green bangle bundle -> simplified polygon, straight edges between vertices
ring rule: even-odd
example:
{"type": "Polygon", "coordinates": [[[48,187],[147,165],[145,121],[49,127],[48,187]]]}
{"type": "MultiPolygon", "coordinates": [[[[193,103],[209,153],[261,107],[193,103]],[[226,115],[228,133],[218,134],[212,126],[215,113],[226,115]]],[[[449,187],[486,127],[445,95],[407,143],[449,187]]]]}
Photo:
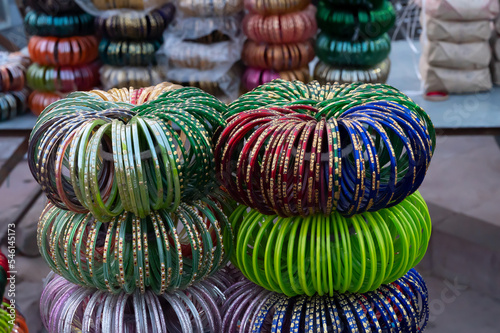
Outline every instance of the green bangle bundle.
{"type": "Polygon", "coordinates": [[[374,39],[360,39],[353,41],[333,37],[322,31],[318,36],[316,42],[316,55],[323,61],[329,64],[339,66],[364,66],[366,67],[373,66],[387,58],[391,49],[391,43],[390,36],[386,33],[374,39]]]}
{"type": "MultiPolygon", "coordinates": [[[[183,88],[174,90],[164,87],[167,91],[148,103],[137,106],[122,102],[110,102],[103,92],[82,92],[72,93],[66,98],[52,104],[41,113],[31,134],[28,154],[30,170],[50,200],[59,207],[81,213],[89,211],[101,221],[108,221],[125,210],[142,218],[149,215],[151,211],[163,209],[174,212],[182,200],[188,200],[203,196],[211,185],[214,164],[211,139],[219,126],[226,125],[222,115],[227,109],[220,101],[196,88],[183,88]]],[[[116,93],[123,93],[125,89],[119,89],[116,93]]],[[[128,96],[122,95],[124,101],[128,96]]]]}
{"type": "Polygon", "coordinates": [[[67,14],[56,16],[48,15],[42,12],[34,11],[28,11],[24,19],[24,27],[29,35],[43,36],[64,37],[87,35],[93,34],[94,30],[94,18],[92,15],[85,13],[67,14]]]}
{"type": "Polygon", "coordinates": [[[129,293],[139,290],[143,294],[147,288],[158,294],[179,289],[183,289],[207,277],[226,265],[233,251],[233,234],[225,213],[231,210],[231,204],[224,195],[216,192],[214,196],[194,202],[190,205],[183,203],[173,212],[162,210],[155,211],[143,218],[139,218],[133,214],[126,212],[106,223],[97,220],[90,214],[79,214],[62,210],[49,203],[40,217],[38,228],[38,245],[42,255],[53,271],[73,283],[115,293],[122,291],[129,293]]]}
{"type": "Polygon", "coordinates": [[[380,63],[367,68],[359,68],[340,66],[333,66],[325,63],[319,60],[315,66],[313,76],[320,84],[335,83],[348,83],[352,82],[375,83],[384,83],[387,81],[391,66],[391,62],[389,58],[387,58],[380,63]]]}
{"type": "Polygon", "coordinates": [[[396,18],[396,12],[391,2],[387,1],[383,3],[381,7],[372,10],[362,9],[357,9],[353,11],[352,9],[339,7],[321,1],[318,3],[317,18],[318,27],[324,32],[336,37],[345,38],[351,38],[358,35],[364,38],[371,39],[377,38],[385,33],[394,25],[396,18]]]}
{"type": "Polygon", "coordinates": [[[347,218],[335,213],[328,216],[316,215],[305,217],[280,218],[274,215],[263,215],[244,206],[237,207],[230,219],[236,238],[236,248],[231,260],[249,280],[269,290],[276,291],[291,296],[305,294],[311,296],[316,293],[333,295],[334,291],[343,292],[365,292],[374,290],[383,284],[390,283],[403,276],[422,259],[427,249],[431,232],[431,222],[427,207],[422,197],[417,191],[397,206],[370,213],[366,213],[347,218]]]}
{"type": "Polygon", "coordinates": [[[156,53],[162,44],[162,40],[160,39],[148,41],[111,41],[107,39],[102,39],[99,45],[99,55],[101,60],[106,64],[117,66],[141,66],[156,65],[156,53]]]}
{"type": "Polygon", "coordinates": [[[385,0],[321,0],[329,3],[333,6],[339,7],[340,6],[354,6],[360,8],[374,9],[379,8],[384,4],[385,0]]]}

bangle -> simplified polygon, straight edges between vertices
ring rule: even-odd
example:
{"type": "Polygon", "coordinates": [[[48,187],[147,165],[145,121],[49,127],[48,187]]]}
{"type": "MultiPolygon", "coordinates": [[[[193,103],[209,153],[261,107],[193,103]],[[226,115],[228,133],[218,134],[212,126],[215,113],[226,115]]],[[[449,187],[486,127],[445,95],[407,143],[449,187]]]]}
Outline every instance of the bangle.
{"type": "Polygon", "coordinates": [[[384,329],[397,327],[396,331],[424,332],[429,318],[429,298],[425,283],[417,271],[411,269],[406,275],[394,282],[383,286],[372,292],[361,294],[346,294],[334,293],[329,296],[312,296],[288,297],[284,295],[268,291],[246,280],[239,281],[225,292],[227,299],[222,308],[223,315],[222,331],[227,333],[248,332],[279,332],[283,331],[298,332],[355,332],[380,331],[384,329]]]}
{"type": "Polygon", "coordinates": [[[98,57],[98,42],[96,36],[76,36],[64,38],[52,37],[46,37],[34,36],[29,39],[28,50],[32,60],[40,65],[67,66],[75,66],[90,63],[98,57]]]}
{"type": "Polygon", "coordinates": [[[100,65],[98,61],[76,67],[69,67],[63,66],[59,67],[43,66],[33,63],[28,69],[26,74],[27,78],[27,84],[31,89],[46,92],[66,92],[91,89],[99,84],[99,79],[98,70],[100,65]]]}
{"type": "Polygon", "coordinates": [[[366,39],[374,39],[389,31],[394,25],[396,18],[396,12],[391,2],[384,2],[380,8],[369,10],[365,9],[361,9],[354,11],[331,4],[327,2],[319,2],[317,19],[319,28],[324,32],[332,36],[351,39],[354,36],[358,35],[366,39]]]}
{"type": "Polygon", "coordinates": [[[25,84],[25,75],[26,69],[31,62],[29,58],[23,54],[19,52],[11,53],[4,52],[0,52],[0,92],[16,91],[24,88],[25,84]]]}
{"type": "Polygon", "coordinates": [[[16,117],[25,113],[27,104],[27,99],[29,92],[27,88],[22,90],[3,93],[0,93],[0,121],[10,120],[16,117]]]}
{"type": "Polygon", "coordinates": [[[144,10],[149,8],[153,8],[157,7],[166,3],[166,0],[87,0],[88,2],[92,2],[98,10],[118,9],[122,8],[136,10],[144,10]]]}
{"type": "Polygon", "coordinates": [[[272,81],[272,80],[280,78],[287,81],[292,81],[296,80],[308,83],[311,79],[308,66],[306,66],[301,68],[297,69],[276,72],[272,70],[255,68],[253,67],[247,67],[242,77],[243,85],[247,91],[249,91],[261,85],[272,81]]]}
{"type": "Polygon", "coordinates": [[[112,88],[145,87],[158,84],[164,81],[164,74],[160,67],[120,67],[107,65],[103,65],[100,70],[100,77],[103,87],[108,90],[112,88]]]}
{"type": "Polygon", "coordinates": [[[24,24],[27,34],[34,36],[43,36],[66,37],[84,35],[91,35],[94,31],[94,17],[87,13],[82,12],[80,13],[60,15],[56,16],[48,15],[42,12],[36,11],[28,11],[24,19],[24,24]]]}
{"type": "Polygon", "coordinates": [[[368,68],[353,68],[342,66],[331,66],[319,60],[315,67],[313,76],[320,84],[335,83],[352,83],[356,82],[371,83],[386,83],[390,71],[391,65],[390,59],[387,58],[380,63],[368,68]]]}
{"type": "Polygon", "coordinates": [[[370,10],[373,9],[377,9],[383,6],[385,2],[384,0],[326,0],[326,2],[327,2],[333,6],[355,6],[359,8],[370,10]]]}
{"type": "Polygon", "coordinates": [[[174,17],[175,7],[173,4],[169,3],[162,7],[145,14],[138,16],[131,13],[125,13],[104,18],[105,17],[100,17],[96,18],[96,30],[101,32],[106,38],[118,40],[118,39],[137,40],[147,40],[158,39],[162,37],[163,32],[172,21],[174,17]]]}
{"type": "Polygon", "coordinates": [[[35,90],[29,95],[28,102],[28,106],[31,111],[37,116],[48,106],[53,103],[59,100],[65,96],[65,94],[54,92],[43,92],[35,90]]]}
{"type": "Polygon", "coordinates": [[[136,330],[142,332],[152,332],[157,330],[161,332],[201,332],[205,330],[212,332],[222,332],[222,316],[220,308],[225,300],[224,291],[228,290],[234,280],[224,268],[221,272],[184,290],[179,290],[158,295],[146,290],[143,294],[136,292],[130,295],[124,293],[112,294],[77,286],[50,272],[47,278],[48,282],[42,293],[40,303],[42,323],[49,332],[67,332],[74,330],[85,332],[92,330],[104,332],[130,332],[136,330]],[[155,330],[150,329],[155,326],[155,330]]]}
{"type": "Polygon", "coordinates": [[[41,12],[51,16],[56,16],[62,14],[68,15],[70,13],[81,13],[80,8],[74,0],[67,0],[63,1],[59,0],[48,0],[41,2],[38,0],[26,0],[26,5],[31,8],[38,12],[41,12]]]}
{"type": "Polygon", "coordinates": [[[149,41],[111,41],[106,39],[102,39],[99,45],[99,55],[101,60],[106,64],[117,66],[141,66],[156,65],[156,52],[160,47],[162,43],[161,39],[149,41]]]}
{"type": "Polygon", "coordinates": [[[242,59],[246,66],[270,69],[277,71],[296,69],[307,66],[309,62],[314,59],[314,50],[313,41],[310,40],[303,42],[284,44],[260,44],[251,40],[247,40],[244,46],[242,54],[242,59]]]}
{"type": "Polygon", "coordinates": [[[243,0],[213,0],[209,1],[199,0],[180,0],[178,4],[178,9],[188,16],[203,17],[221,17],[235,15],[243,10],[243,0]]]}
{"type": "Polygon", "coordinates": [[[265,214],[277,214],[281,216],[308,215],[317,213],[330,214],[335,210],[346,216],[376,210],[395,205],[417,190],[423,180],[435,147],[435,133],[428,117],[420,108],[392,87],[360,84],[319,86],[316,81],[306,85],[298,81],[291,82],[276,80],[257,88],[230,104],[226,128],[220,134],[214,153],[216,161],[216,177],[234,199],[265,214]],[[295,97],[279,98],[280,94],[298,93],[295,97]],[[349,153],[342,153],[342,148],[353,146],[349,153]],[[339,102],[334,98],[328,99],[324,96],[341,96],[339,102]],[[308,90],[318,95],[301,95],[308,90]]]}
{"type": "Polygon", "coordinates": [[[236,237],[234,254],[231,260],[242,272],[245,277],[264,288],[291,296],[306,294],[311,297],[315,294],[333,296],[334,292],[365,292],[375,290],[383,284],[390,283],[401,277],[412,267],[418,264],[425,254],[431,236],[431,221],[425,202],[417,191],[398,205],[375,212],[368,212],[349,218],[344,217],[338,213],[327,215],[315,215],[304,217],[282,218],[275,215],[264,215],[254,210],[247,211],[247,207],[239,206],[229,218],[236,237]]]}
{"type": "Polygon", "coordinates": [[[307,8],[301,11],[278,15],[270,15],[250,14],[246,15],[243,21],[243,31],[250,39],[256,42],[263,42],[273,44],[280,44],[304,42],[314,37],[317,31],[316,18],[316,8],[310,4],[307,8]]]}
{"type": "Polygon", "coordinates": [[[360,39],[353,41],[335,38],[322,31],[318,36],[316,42],[316,52],[319,59],[328,64],[336,66],[363,66],[368,67],[373,66],[381,62],[388,57],[391,49],[391,43],[389,35],[386,33],[374,39],[360,39]]]}
{"type": "Polygon", "coordinates": [[[118,89],[107,92],[98,91],[74,93],[47,108],[39,117],[30,138],[29,150],[30,170],[50,200],[59,207],[80,213],[90,212],[101,221],[108,221],[125,210],[141,218],[149,215],[152,210],[165,209],[173,211],[179,206],[181,199],[188,200],[201,197],[212,187],[214,165],[211,139],[219,126],[226,125],[221,113],[226,112],[226,105],[196,88],[180,88],[167,83],[156,87],[136,90],[118,89]],[[139,104],[149,102],[135,107],[127,101],[139,104]],[[115,102],[117,94],[121,96],[120,102],[115,102]]]}
{"type": "Polygon", "coordinates": [[[311,0],[258,0],[244,0],[245,7],[249,12],[264,15],[282,14],[294,12],[302,10],[310,4],[311,0]]]}
{"type": "Polygon", "coordinates": [[[42,255],[52,270],[72,283],[100,289],[115,294],[122,290],[131,294],[137,289],[143,293],[147,289],[157,294],[184,288],[205,278],[226,265],[232,253],[233,235],[225,211],[229,212],[225,206],[232,207],[226,196],[216,193],[215,195],[189,204],[182,203],[175,211],[169,212],[162,210],[152,212],[145,218],[139,219],[131,213],[126,212],[106,223],[99,222],[90,214],[81,214],[64,211],[49,203],[40,218],[38,229],[38,243],[42,255]]]}

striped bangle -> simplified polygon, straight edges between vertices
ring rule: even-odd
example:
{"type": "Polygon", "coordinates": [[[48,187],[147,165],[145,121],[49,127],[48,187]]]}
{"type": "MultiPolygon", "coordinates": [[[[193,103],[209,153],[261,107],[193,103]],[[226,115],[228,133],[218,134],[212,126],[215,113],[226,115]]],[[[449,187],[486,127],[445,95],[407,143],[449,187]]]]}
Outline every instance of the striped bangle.
{"type": "Polygon", "coordinates": [[[25,85],[25,75],[26,69],[31,62],[30,58],[19,52],[11,53],[4,52],[0,52],[0,92],[4,92],[15,91],[23,89],[25,85]]]}

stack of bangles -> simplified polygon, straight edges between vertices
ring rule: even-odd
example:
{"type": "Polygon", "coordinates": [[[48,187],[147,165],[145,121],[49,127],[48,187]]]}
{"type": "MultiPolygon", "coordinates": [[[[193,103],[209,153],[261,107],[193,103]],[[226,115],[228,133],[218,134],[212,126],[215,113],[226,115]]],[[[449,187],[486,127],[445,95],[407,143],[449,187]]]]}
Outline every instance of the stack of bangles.
{"type": "Polygon", "coordinates": [[[412,269],[403,277],[389,284],[382,285],[376,290],[365,293],[334,293],[328,296],[297,296],[292,298],[266,290],[246,280],[240,281],[230,287],[225,293],[227,299],[222,308],[224,314],[221,332],[229,333],[260,332],[330,332],[334,333],[355,332],[424,332],[429,318],[429,301],[427,287],[421,276],[416,270],[412,269]]]}
{"type": "Polygon", "coordinates": [[[28,50],[33,61],[40,65],[65,66],[75,66],[90,63],[98,57],[98,39],[94,36],[90,35],[88,36],[77,36],[60,38],[58,37],[46,37],[34,36],[29,39],[28,50]]]}
{"type": "Polygon", "coordinates": [[[50,332],[111,332],[117,333],[136,332],[222,332],[222,316],[221,309],[226,299],[224,293],[234,282],[231,270],[224,268],[219,273],[184,290],[179,290],[167,294],[155,295],[151,290],[141,294],[137,291],[131,295],[124,293],[112,294],[93,289],[77,286],[52,273],[47,277],[49,281],[42,294],[40,303],[42,322],[50,332]]]}
{"type": "Polygon", "coordinates": [[[85,286],[92,287],[112,293],[123,291],[130,294],[137,289],[144,293],[147,288],[157,294],[188,287],[225,266],[232,254],[233,234],[224,210],[230,212],[231,207],[230,203],[222,194],[195,202],[190,205],[183,203],[173,212],[158,210],[142,219],[127,211],[105,224],[97,220],[90,214],[79,214],[62,210],[49,203],[40,217],[38,228],[38,245],[42,255],[52,270],[70,282],[85,286]]]}
{"type": "Polygon", "coordinates": [[[317,64],[314,69],[313,77],[322,84],[326,84],[327,82],[348,83],[354,82],[375,83],[385,83],[387,80],[390,72],[391,64],[389,57],[372,67],[364,68],[354,68],[343,66],[332,66],[320,61],[317,64]]]}
{"type": "Polygon", "coordinates": [[[244,4],[246,9],[250,12],[257,13],[261,15],[268,15],[288,13],[295,12],[302,10],[310,4],[310,0],[244,0],[244,4]]]}
{"type": "Polygon", "coordinates": [[[98,61],[95,61],[90,63],[77,66],[44,66],[34,63],[29,67],[26,75],[28,86],[38,92],[62,92],[60,93],[82,90],[90,90],[99,84],[99,67],[100,65],[98,61]]]}
{"type": "Polygon", "coordinates": [[[401,277],[410,269],[418,264],[425,254],[431,236],[431,222],[427,207],[421,196],[416,192],[397,206],[380,210],[372,213],[368,212],[347,218],[337,213],[326,215],[318,214],[306,217],[281,218],[275,215],[264,215],[254,210],[248,211],[246,206],[240,206],[235,210],[230,219],[236,238],[236,247],[231,260],[249,280],[267,289],[293,296],[305,294],[309,296],[326,294],[333,295],[334,291],[341,292],[358,292],[362,293],[376,289],[401,277]]]}
{"type": "Polygon", "coordinates": [[[5,333],[27,333],[29,332],[26,320],[22,314],[13,306],[10,300],[3,298],[3,301],[0,305],[0,332],[5,333]]]}
{"type": "Polygon", "coordinates": [[[25,0],[25,4],[37,12],[42,13],[53,16],[55,16],[62,13],[65,14],[79,12],[81,12],[76,2],[72,0],[46,0],[42,1],[38,0],[25,0]]]}
{"type": "Polygon", "coordinates": [[[138,41],[129,41],[125,40],[117,41],[113,41],[105,39],[102,39],[99,45],[99,56],[103,63],[115,66],[147,66],[152,64],[156,64],[156,58],[155,54],[162,44],[162,38],[154,40],[138,41]]]}
{"type": "Polygon", "coordinates": [[[24,113],[27,105],[27,99],[29,92],[25,87],[26,80],[25,75],[27,66],[30,64],[30,58],[19,52],[12,53],[0,52],[0,121],[8,120],[24,113]]]}
{"type": "Polygon", "coordinates": [[[94,29],[94,20],[93,16],[87,13],[72,13],[63,15],[53,16],[37,11],[28,11],[24,19],[24,26],[28,35],[39,36],[50,36],[67,37],[92,34],[94,29]]]}
{"type": "Polygon", "coordinates": [[[72,93],[65,99],[54,103],[40,115],[31,134],[28,155],[31,172],[51,201],[59,207],[81,213],[90,212],[101,221],[108,221],[125,210],[141,218],[148,216],[152,210],[165,209],[172,212],[179,206],[181,199],[203,197],[206,186],[211,186],[212,178],[211,170],[215,169],[212,148],[212,138],[217,128],[226,124],[221,114],[226,111],[226,106],[216,99],[197,88],[181,88],[164,83],[157,88],[144,89],[133,102],[149,102],[135,106],[128,101],[127,89],[118,89],[113,92],[84,92],[72,93]],[[123,102],[109,101],[115,93],[120,95],[123,102]],[[158,96],[158,91],[166,91],[158,96]]]}
{"type": "Polygon", "coordinates": [[[164,30],[174,18],[175,8],[173,4],[169,3],[148,13],[141,15],[129,12],[124,13],[108,17],[98,17],[95,22],[97,31],[101,32],[106,38],[113,39],[132,39],[137,40],[146,39],[148,40],[161,38],[164,30]]]}
{"type": "Polygon", "coordinates": [[[295,4],[290,2],[291,10],[280,7],[281,5],[289,2],[276,0],[275,2],[245,1],[250,12],[243,21],[243,31],[248,37],[242,53],[242,60],[248,67],[243,77],[243,84],[246,89],[250,90],[261,84],[267,83],[276,78],[287,80],[300,80],[304,82],[309,82],[310,76],[308,64],[315,56],[313,38],[316,34],[317,28],[315,16],[316,10],[312,4],[308,6],[308,1],[299,1],[295,4]],[[276,6],[274,10],[268,9],[263,11],[262,5],[276,6]],[[301,3],[298,8],[294,6],[301,3]]]}
{"type": "Polygon", "coordinates": [[[310,215],[317,213],[330,214],[335,210],[346,216],[380,209],[396,205],[418,189],[423,180],[435,147],[435,134],[432,124],[424,111],[407,97],[390,86],[359,84],[320,86],[316,81],[306,85],[298,81],[291,82],[275,80],[244,95],[229,105],[228,124],[219,137],[215,151],[217,178],[234,199],[265,214],[277,214],[281,216],[310,215]],[[280,105],[280,107],[265,107],[268,105],[280,105]]]}
{"type": "Polygon", "coordinates": [[[108,89],[126,87],[144,87],[152,84],[155,85],[164,81],[164,74],[160,67],[152,66],[144,67],[118,67],[107,65],[103,65],[100,69],[100,78],[104,89],[108,89]]]}
{"type": "Polygon", "coordinates": [[[81,2],[92,2],[96,8],[100,10],[117,9],[122,9],[143,10],[156,7],[160,5],[164,4],[168,1],[162,0],[84,0],[81,2]]]}
{"type": "Polygon", "coordinates": [[[226,17],[238,14],[242,10],[243,6],[243,0],[209,0],[211,1],[203,0],[179,0],[177,5],[180,11],[187,16],[204,17],[226,17]]]}

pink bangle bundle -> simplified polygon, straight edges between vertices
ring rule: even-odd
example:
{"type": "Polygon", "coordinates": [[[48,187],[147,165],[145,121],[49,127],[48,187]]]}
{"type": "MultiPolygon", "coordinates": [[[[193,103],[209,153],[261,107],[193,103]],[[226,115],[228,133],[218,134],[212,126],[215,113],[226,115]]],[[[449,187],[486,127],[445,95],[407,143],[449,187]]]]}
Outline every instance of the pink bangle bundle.
{"type": "Polygon", "coordinates": [[[297,80],[304,82],[308,82],[310,78],[309,66],[305,66],[297,69],[288,70],[284,71],[276,71],[268,69],[262,69],[254,67],[248,67],[245,71],[242,80],[244,87],[249,91],[267,82],[280,78],[284,80],[290,81],[297,80]]]}

